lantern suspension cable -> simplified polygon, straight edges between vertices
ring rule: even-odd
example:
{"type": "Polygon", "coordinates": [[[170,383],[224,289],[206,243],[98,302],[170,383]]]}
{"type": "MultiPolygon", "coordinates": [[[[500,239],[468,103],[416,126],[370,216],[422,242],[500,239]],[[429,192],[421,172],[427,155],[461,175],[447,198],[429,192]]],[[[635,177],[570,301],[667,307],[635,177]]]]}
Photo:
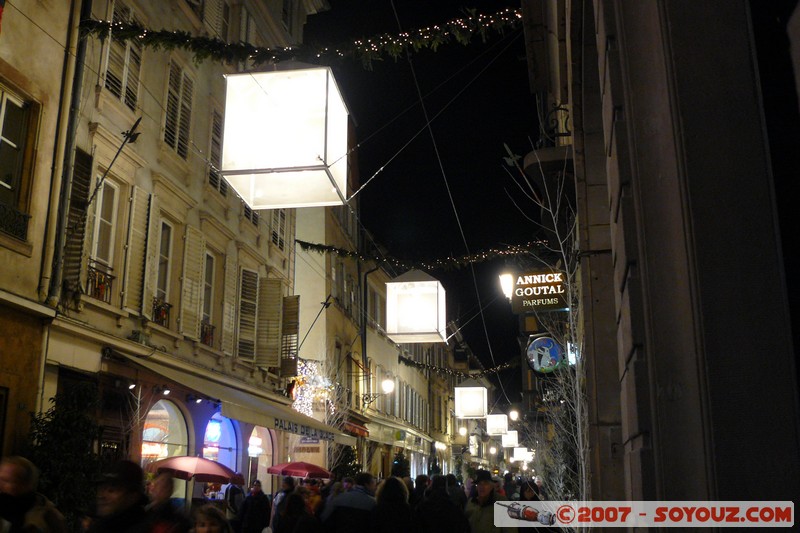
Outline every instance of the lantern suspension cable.
{"type": "MultiPolygon", "coordinates": [[[[463,243],[468,254],[470,251],[459,215],[452,194],[433,130],[432,129],[427,107],[423,99],[419,83],[411,56],[408,50],[406,50],[406,56],[412,75],[419,100],[426,122],[426,128],[429,133],[441,174],[463,243]]],[[[497,366],[489,337],[485,317],[481,309],[481,317],[490,357],[493,365],[497,366]]],[[[470,268],[472,276],[473,284],[479,305],[482,305],[475,272],[474,265],[470,264],[470,268]]],[[[398,25],[398,29],[402,32],[402,26],[397,11],[394,0],[390,0],[393,12],[398,25]]],[[[501,379],[498,380],[503,396],[511,403],[501,379]]]]}
{"type": "MultiPolygon", "coordinates": [[[[497,61],[508,48],[519,38],[524,34],[518,33],[470,80],[430,119],[424,107],[424,99],[431,95],[440,87],[476,61],[481,58],[482,54],[426,95],[422,95],[412,66],[412,73],[414,76],[419,98],[419,105],[423,107],[426,123],[416,131],[410,139],[398,149],[396,153],[393,155],[347,199],[347,203],[358,194],[375,178],[421,134],[426,130],[430,130],[431,123],[435,120],[455,102],[493,63],[497,61]]],[[[418,104],[412,104],[403,111],[388,123],[377,130],[356,147],[357,148],[408,111],[418,104]]],[[[498,46],[502,40],[491,47],[498,46]]],[[[483,53],[488,53],[492,48],[483,53]]],[[[436,150],[437,154],[438,159],[438,150],[436,150]]],[[[409,56],[409,64],[411,60],[409,56]]]]}

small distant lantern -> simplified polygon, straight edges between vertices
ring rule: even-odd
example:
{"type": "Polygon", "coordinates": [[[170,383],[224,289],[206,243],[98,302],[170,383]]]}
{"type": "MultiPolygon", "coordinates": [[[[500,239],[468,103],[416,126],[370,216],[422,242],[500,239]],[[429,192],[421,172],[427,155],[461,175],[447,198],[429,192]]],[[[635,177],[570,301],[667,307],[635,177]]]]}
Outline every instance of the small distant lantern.
{"type": "Polygon", "coordinates": [[[486,417],[487,413],[488,393],[487,389],[479,383],[472,379],[467,379],[454,388],[455,394],[455,416],[459,418],[468,419],[477,419],[486,417]]]}
{"type": "Polygon", "coordinates": [[[529,461],[529,453],[527,448],[521,447],[514,447],[513,455],[511,460],[514,462],[524,462],[529,461]]]}
{"type": "Polygon", "coordinates": [[[329,67],[315,67],[227,75],[222,174],[246,203],[252,209],[269,209],[342,205],[345,201],[347,181],[347,158],[348,111],[329,67]]]}
{"type": "Polygon", "coordinates": [[[518,446],[518,432],[515,430],[509,430],[501,437],[502,443],[503,448],[512,448],[518,446]]]}
{"type": "Polygon", "coordinates": [[[504,414],[489,414],[486,418],[487,433],[490,435],[502,435],[506,433],[508,429],[508,417],[504,414]]]}
{"type": "Polygon", "coordinates": [[[387,292],[386,331],[391,340],[398,343],[420,343],[445,342],[446,312],[445,292],[440,282],[431,276],[418,270],[412,270],[387,283],[387,292]]]}

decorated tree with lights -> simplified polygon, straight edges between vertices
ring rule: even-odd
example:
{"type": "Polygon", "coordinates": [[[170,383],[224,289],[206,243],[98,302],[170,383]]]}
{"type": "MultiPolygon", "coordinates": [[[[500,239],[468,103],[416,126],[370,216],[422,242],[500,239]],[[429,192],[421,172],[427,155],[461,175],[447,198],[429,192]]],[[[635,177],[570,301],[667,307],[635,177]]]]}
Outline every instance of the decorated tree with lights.
{"type": "Polygon", "coordinates": [[[525,172],[518,163],[519,159],[507,147],[510,157],[505,160],[516,172],[509,172],[517,189],[511,197],[517,208],[546,236],[537,252],[518,256],[519,266],[528,269],[538,268],[562,273],[567,310],[554,312],[534,312],[539,326],[560,348],[563,360],[538,375],[539,399],[535,416],[528,415],[527,423],[521,424],[521,441],[536,448],[534,467],[545,479],[550,498],[563,500],[586,499],[589,493],[588,406],[585,387],[585,365],[582,356],[582,346],[580,292],[580,256],[571,152],[571,146],[552,146],[559,141],[543,128],[542,141],[531,152],[537,159],[525,172]],[[538,159],[541,148],[562,156],[544,161],[538,159]],[[542,418],[544,423],[535,423],[542,418]]]}

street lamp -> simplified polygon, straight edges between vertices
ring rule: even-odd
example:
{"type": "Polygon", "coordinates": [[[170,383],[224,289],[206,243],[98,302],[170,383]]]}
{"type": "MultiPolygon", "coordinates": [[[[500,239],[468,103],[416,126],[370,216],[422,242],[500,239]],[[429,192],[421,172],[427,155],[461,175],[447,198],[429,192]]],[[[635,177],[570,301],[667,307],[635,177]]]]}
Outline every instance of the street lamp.
{"type": "Polygon", "coordinates": [[[463,437],[467,435],[467,428],[464,426],[462,426],[458,428],[459,435],[463,437]]]}
{"type": "Polygon", "coordinates": [[[491,446],[489,449],[489,453],[493,455],[497,453],[497,448],[495,446],[491,446]]]}
{"type": "Polygon", "coordinates": [[[519,411],[515,408],[513,408],[509,411],[508,416],[511,421],[517,421],[519,418],[519,411]]]}
{"type": "Polygon", "coordinates": [[[509,273],[504,273],[499,276],[500,285],[503,292],[506,297],[509,301],[512,299],[512,294],[514,282],[514,276],[509,273]]]}
{"type": "Polygon", "coordinates": [[[347,190],[348,112],[329,67],[314,67],[226,75],[226,102],[221,173],[251,209],[270,209],[343,205],[347,190]]]}
{"type": "Polygon", "coordinates": [[[380,396],[392,393],[394,391],[395,385],[394,380],[390,378],[385,378],[381,383],[382,392],[378,393],[366,393],[362,395],[362,400],[366,407],[367,406],[376,400],[380,396]]]}

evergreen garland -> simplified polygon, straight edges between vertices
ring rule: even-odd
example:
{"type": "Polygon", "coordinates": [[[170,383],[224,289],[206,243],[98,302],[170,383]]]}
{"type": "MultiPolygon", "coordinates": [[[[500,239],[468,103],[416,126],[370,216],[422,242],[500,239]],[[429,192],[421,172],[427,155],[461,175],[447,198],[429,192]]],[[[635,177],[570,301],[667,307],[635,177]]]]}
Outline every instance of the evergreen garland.
{"type": "Polygon", "coordinates": [[[416,269],[425,270],[453,270],[500,257],[513,257],[532,254],[537,250],[545,249],[546,245],[545,241],[535,241],[524,244],[509,245],[504,248],[491,248],[484,251],[458,257],[450,256],[446,258],[432,261],[420,261],[402,260],[391,257],[365,254],[328,245],[318,244],[296,239],[295,242],[305,251],[311,251],[323,254],[330,253],[342,257],[355,259],[362,262],[373,262],[377,264],[386,264],[404,270],[416,269]]]}
{"type": "Polygon", "coordinates": [[[169,50],[180,49],[191,53],[197,63],[208,59],[228,64],[240,62],[250,62],[255,66],[289,60],[299,60],[309,62],[328,62],[345,58],[354,58],[370,69],[372,62],[388,56],[396,60],[408,50],[418,51],[424,49],[435,51],[441,46],[455,42],[466,46],[477,35],[485,42],[492,33],[499,33],[518,28],[522,22],[521,9],[506,8],[491,14],[481,14],[469,9],[466,17],[455,19],[442,24],[401,33],[397,35],[384,34],[364,39],[359,39],[337,47],[314,49],[302,45],[285,48],[260,48],[245,42],[229,43],[217,38],[197,36],[183,30],[151,30],[136,22],[117,22],[89,19],[81,21],[80,28],[84,36],[105,39],[110,35],[119,42],[135,41],[144,48],[169,50]]]}
{"type": "Polygon", "coordinates": [[[428,370],[441,375],[452,376],[460,378],[478,378],[483,377],[489,374],[496,374],[502,371],[515,367],[519,365],[519,360],[515,358],[508,362],[489,369],[478,372],[467,373],[455,370],[445,367],[440,367],[424,363],[418,362],[404,355],[398,354],[398,362],[402,364],[422,370],[428,370]]]}

